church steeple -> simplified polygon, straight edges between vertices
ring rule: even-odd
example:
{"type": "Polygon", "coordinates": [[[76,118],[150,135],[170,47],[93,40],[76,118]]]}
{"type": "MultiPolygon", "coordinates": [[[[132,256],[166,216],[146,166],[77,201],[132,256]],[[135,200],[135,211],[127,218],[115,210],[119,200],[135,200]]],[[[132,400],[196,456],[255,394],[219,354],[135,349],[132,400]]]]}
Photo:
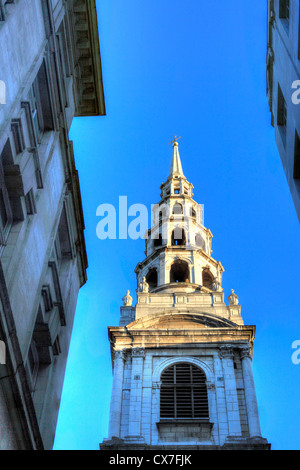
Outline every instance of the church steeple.
{"type": "Polygon", "coordinates": [[[161,200],[153,209],[154,221],[146,240],[146,258],[136,266],[137,284],[137,304],[132,306],[133,300],[129,293],[124,297],[119,326],[108,328],[114,371],[108,438],[101,445],[102,450],[155,450],[163,448],[170,451],[184,449],[244,450],[269,449],[269,443],[262,438],[251,363],[255,331],[255,327],[244,325],[238,297],[232,289],[226,305],[222,284],[223,266],[212,257],[211,243],[212,233],[203,225],[202,206],[193,200],[192,186],[183,175],[177,139],[173,140],[173,152],[170,176],[161,187],[161,200]]]}
{"type": "Polygon", "coordinates": [[[161,185],[161,201],[153,207],[153,225],[149,231],[146,243],[146,259],[137,265],[136,269],[138,286],[145,276],[150,285],[150,291],[158,291],[176,289],[195,291],[200,289],[221,290],[223,269],[222,264],[211,257],[212,232],[203,225],[203,207],[193,199],[193,185],[189,183],[183,173],[177,139],[176,137],[173,142],[173,152],[171,164],[171,170],[166,182],[161,185]],[[193,260],[193,269],[186,260],[188,258],[193,260]]]}

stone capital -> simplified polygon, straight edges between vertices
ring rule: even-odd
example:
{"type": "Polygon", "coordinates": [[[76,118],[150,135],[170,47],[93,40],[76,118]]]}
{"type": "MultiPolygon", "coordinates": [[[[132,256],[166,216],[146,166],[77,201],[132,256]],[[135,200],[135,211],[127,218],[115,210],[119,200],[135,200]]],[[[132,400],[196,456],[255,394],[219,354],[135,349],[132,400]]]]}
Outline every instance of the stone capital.
{"type": "Polygon", "coordinates": [[[219,354],[221,359],[233,359],[234,355],[234,353],[233,346],[230,345],[220,346],[219,354]]]}
{"type": "Polygon", "coordinates": [[[125,360],[125,356],[126,352],[123,348],[123,350],[115,350],[114,353],[114,362],[119,361],[123,361],[125,360]]]}
{"type": "Polygon", "coordinates": [[[137,357],[144,358],[145,356],[145,349],[143,348],[133,348],[132,351],[132,357],[137,357]]]}
{"type": "Polygon", "coordinates": [[[240,349],[240,354],[241,360],[245,359],[246,358],[252,359],[251,354],[251,352],[250,347],[244,347],[240,349]]]}

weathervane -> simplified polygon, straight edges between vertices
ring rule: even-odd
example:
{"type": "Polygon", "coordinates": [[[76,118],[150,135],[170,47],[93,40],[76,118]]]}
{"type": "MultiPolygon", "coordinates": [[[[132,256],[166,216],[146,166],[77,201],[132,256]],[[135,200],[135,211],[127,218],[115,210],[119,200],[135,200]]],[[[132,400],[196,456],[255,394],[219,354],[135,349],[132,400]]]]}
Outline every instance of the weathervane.
{"type": "Polygon", "coordinates": [[[179,139],[181,139],[181,137],[177,137],[175,134],[174,139],[167,145],[174,144],[172,145],[176,144],[179,139]]]}

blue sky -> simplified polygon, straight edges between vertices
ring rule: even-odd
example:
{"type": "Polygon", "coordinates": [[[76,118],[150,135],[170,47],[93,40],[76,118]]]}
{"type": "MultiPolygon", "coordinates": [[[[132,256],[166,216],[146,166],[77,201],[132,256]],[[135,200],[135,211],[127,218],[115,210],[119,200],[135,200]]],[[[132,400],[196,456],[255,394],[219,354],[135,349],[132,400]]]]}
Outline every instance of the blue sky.
{"type": "Polygon", "coordinates": [[[191,0],[184,2],[177,0],[104,0],[97,1],[102,62],[107,113],[106,117],[75,119],[69,136],[74,143],[76,163],[79,171],[86,228],[85,234],[89,261],[88,282],[80,292],[75,320],[54,448],[96,450],[107,434],[112,376],[107,327],[118,325],[122,298],[128,289],[135,295],[136,283],[134,271],[136,264],[144,258],[144,240],[99,240],[96,236],[96,209],[100,204],[109,203],[118,206],[119,196],[128,196],[128,204],[142,203],[149,207],[160,200],[160,185],[168,176],[172,152],[168,143],[175,134],[182,136],[180,150],[184,173],[195,188],[195,200],[205,205],[205,224],[213,233],[213,257],[222,262],[225,269],[223,280],[226,299],[232,287],[240,297],[244,322],[257,326],[253,365],[263,434],[272,444],[273,449],[300,449],[299,406],[300,365],[296,366],[291,361],[293,341],[300,339],[298,282],[300,253],[299,225],[274,139],[266,95],[266,65],[267,11],[266,2],[259,0],[248,2],[233,0],[191,0]]]}

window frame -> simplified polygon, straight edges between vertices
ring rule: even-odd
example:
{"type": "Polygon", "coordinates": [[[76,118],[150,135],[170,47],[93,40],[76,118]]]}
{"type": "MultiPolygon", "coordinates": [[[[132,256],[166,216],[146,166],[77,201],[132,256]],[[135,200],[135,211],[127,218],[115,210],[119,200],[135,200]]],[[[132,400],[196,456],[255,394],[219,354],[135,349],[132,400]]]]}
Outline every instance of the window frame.
{"type": "Polygon", "coordinates": [[[0,193],[2,197],[3,206],[4,212],[5,210],[6,220],[4,224],[2,216],[0,218],[0,245],[5,246],[11,228],[13,223],[13,213],[10,200],[9,194],[6,185],[2,159],[1,157],[0,166],[0,193]]]}
{"type": "Polygon", "coordinates": [[[164,370],[161,375],[160,412],[160,421],[162,422],[167,420],[176,421],[182,421],[186,420],[190,421],[209,420],[209,405],[207,385],[207,378],[205,372],[199,367],[189,362],[180,362],[171,365],[164,370]],[[182,408],[180,411],[180,400],[178,400],[181,391],[186,392],[181,397],[181,403],[185,398],[188,389],[191,393],[191,398],[190,407],[191,413],[186,416],[178,416],[182,414],[182,408]],[[168,401],[168,407],[170,404],[172,395],[171,391],[173,391],[173,416],[165,416],[171,412],[165,412],[161,409],[164,405],[162,399],[163,391],[167,391],[168,401]],[[182,373],[185,374],[189,367],[190,381],[188,384],[184,381],[177,383],[177,369],[178,367],[182,369],[185,366],[187,370],[182,373]],[[171,370],[173,374],[173,383],[168,382],[164,383],[164,376],[171,370]],[[205,393],[197,403],[195,391],[196,390],[202,394],[205,393]],[[194,379],[196,374],[200,373],[201,381],[198,383],[194,383],[194,379]],[[201,408],[204,408],[204,411],[199,412],[199,404],[201,401],[201,408]],[[198,407],[198,411],[197,413],[196,407],[198,407]]]}

